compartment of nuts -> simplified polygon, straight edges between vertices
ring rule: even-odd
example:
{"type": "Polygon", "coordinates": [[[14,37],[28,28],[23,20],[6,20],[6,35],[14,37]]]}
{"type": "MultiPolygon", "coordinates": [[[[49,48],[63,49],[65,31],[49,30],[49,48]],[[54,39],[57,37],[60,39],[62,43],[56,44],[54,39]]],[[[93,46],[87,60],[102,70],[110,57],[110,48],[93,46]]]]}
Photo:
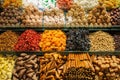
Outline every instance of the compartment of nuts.
{"type": "Polygon", "coordinates": [[[42,57],[40,57],[40,80],[62,80],[63,69],[63,65],[65,64],[67,58],[65,57],[67,56],[63,56],[57,53],[47,53],[42,57]]]}
{"type": "Polygon", "coordinates": [[[97,56],[93,55],[92,57],[93,63],[95,70],[97,77],[98,75],[98,80],[120,80],[120,58],[116,56],[97,56]]]}
{"type": "Polygon", "coordinates": [[[111,21],[112,25],[120,25],[120,8],[116,8],[116,9],[111,10],[110,14],[111,18],[111,21]]]}
{"type": "Polygon", "coordinates": [[[12,80],[38,80],[38,72],[39,68],[38,63],[39,65],[38,57],[35,55],[28,55],[25,53],[21,53],[19,57],[18,57],[16,61],[14,70],[13,71],[13,76],[12,80]]]}
{"type": "Polygon", "coordinates": [[[4,8],[3,12],[1,12],[0,17],[0,27],[8,26],[9,27],[13,27],[20,26],[21,20],[21,14],[22,16],[21,11],[22,13],[21,9],[16,7],[12,5],[8,5],[10,6],[4,8]]]}
{"type": "Polygon", "coordinates": [[[73,3],[71,7],[69,11],[68,9],[68,12],[66,14],[66,27],[83,27],[87,26],[87,21],[85,17],[85,13],[83,8],[75,3],[74,4],[73,3]]]}
{"type": "Polygon", "coordinates": [[[91,48],[90,46],[90,51],[115,51],[115,44],[113,36],[112,37],[109,33],[101,31],[96,31],[98,32],[91,33],[89,36],[90,42],[91,48]]]}
{"type": "Polygon", "coordinates": [[[111,25],[110,19],[111,19],[110,15],[108,14],[103,4],[102,3],[98,3],[100,4],[98,5],[92,9],[89,13],[87,18],[88,24],[89,25],[91,26],[89,27],[110,27],[111,25]]]}
{"type": "Polygon", "coordinates": [[[31,4],[27,6],[24,8],[24,10],[22,16],[22,22],[21,26],[26,27],[42,27],[42,24],[43,12],[33,5],[31,4]]]}
{"type": "Polygon", "coordinates": [[[9,30],[0,34],[0,51],[13,51],[14,50],[14,46],[16,43],[18,39],[18,34],[16,34],[16,33],[9,30]]]}
{"type": "Polygon", "coordinates": [[[65,23],[65,18],[64,13],[61,9],[55,8],[51,8],[53,9],[46,9],[44,12],[44,27],[64,27],[65,23]]]}

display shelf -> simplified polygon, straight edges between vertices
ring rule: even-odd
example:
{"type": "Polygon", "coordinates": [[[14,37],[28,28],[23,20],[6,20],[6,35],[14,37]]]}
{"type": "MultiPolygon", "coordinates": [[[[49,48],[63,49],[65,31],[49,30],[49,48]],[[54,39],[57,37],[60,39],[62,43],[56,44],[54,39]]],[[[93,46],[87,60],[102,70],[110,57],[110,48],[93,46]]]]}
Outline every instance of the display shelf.
{"type": "Polygon", "coordinates": [[[101,30],[105,31],[114,30],[112,31],[120,30],[120,25],[114,25],[116,26],[108,27],[36,27],[38,26],[30,27],[19,27],[21,26],[16,27],[8,26],[4,27],[0,27],[0,31],[8,30],[12,30],[15,31],[13,30],[18,31],[23,31],[27,29],[32,29],[38,31],[44,31],[45,29],[49,29],[49,30],[53,29],[57,29],[66,30],[64,31],[71,29],[87,29],[91,31],[101,30]]]}
{"type": "Polygon", "coordinates": [[[93,54],[98,55],[116,55],[120,56],[120,51],[113,51],[115,52],[107,51],[43,51],[45,52],[41,51],[36,52],[34,51],[22,51],[18,52],[12,51],[0,51],[0,54],[4,54],[7,55],[5,54],[16,55],[20,55],[22,53],[26,53],[30,55],[35,54],[39,56],[45,55],[43,54],[46,53],[53,53],[54,52],[59,53],[63,55],[68,55],[70,53],[78,54],[83,53],[89,53],[91,55],[95,55],[93,54]]]}

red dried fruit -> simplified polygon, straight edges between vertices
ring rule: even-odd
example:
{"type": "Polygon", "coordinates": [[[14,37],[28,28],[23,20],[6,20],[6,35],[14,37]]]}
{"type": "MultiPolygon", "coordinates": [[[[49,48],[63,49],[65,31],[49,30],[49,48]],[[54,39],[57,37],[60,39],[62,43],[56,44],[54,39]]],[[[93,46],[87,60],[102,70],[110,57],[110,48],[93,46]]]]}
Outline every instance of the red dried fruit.
{"type": "Polygon", "coordinates": [[[21,34],[21,35],[18,39],[18,41],[15,46],[14,50],[17,51],[39,51],[40,49],[40,47],[38,45],[40,41],[41,37],[42,36],[33,30],[26,30],[25,32],[21,34]]]}

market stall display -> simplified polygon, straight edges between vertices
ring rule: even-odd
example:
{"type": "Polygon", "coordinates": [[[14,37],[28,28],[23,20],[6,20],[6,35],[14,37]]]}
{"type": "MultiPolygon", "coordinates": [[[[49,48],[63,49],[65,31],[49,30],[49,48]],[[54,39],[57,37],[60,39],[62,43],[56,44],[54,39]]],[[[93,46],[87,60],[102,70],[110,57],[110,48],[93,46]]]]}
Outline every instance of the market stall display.
{"type": "Polygon", "coordinates": [[[0,0],[0,15],[0,80],[120,80],[120,33],[119,35],[120,27],[120,0],[4,0],[0,0]]]}

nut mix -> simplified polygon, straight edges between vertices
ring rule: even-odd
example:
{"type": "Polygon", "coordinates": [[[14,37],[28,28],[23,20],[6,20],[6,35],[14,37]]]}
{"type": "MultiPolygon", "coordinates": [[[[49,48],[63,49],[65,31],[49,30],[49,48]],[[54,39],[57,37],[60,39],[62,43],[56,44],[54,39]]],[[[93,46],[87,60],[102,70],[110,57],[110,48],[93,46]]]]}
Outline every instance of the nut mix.
{"type": "Polygon", "coordinates": [[[85,17],[85,13],[83,9],[81,8],[82,7],[76,4],[73,4],[68,12],[67,11],[66,18],[66,27],[80,27],[80,26],[84,27],[86,25],[87,27],[87,21],[85,17]]]}
{"type": "Polygon", "coordinates": [[[91,47],[90,46],[90,51],[114,51],[115,49],[114,43],[115,45],[114,39],[110,34],[102,31],[96,31],[98,32],[91,33],[89,36],[91,47]]]}
{"type": "Polygon", "coordinates": [[[75,50],[84,51],[88,51],[90,47],[89,40],[88,36],[89,32],[88,30],[80,29],[82,30],[78,29],[79,30],[73,29],[75,30],[70,30],[66,33],[67,37],[67,41],[66,45],[67,43],[66,50],[75,50]]]}
{"type": "Polygon", "coordinates": [[[61,10],[57,8],[54,8],[50,9],[46,9],[44,12],[44,27],[64,27],[65,23],[65,19],[64,12],[61,10]]]}
{"type": "Polygon", "coordinates": [[[47,53],[42,57],[40,57],[40,80],[62,80],[63,68],[63,66],[67,58],[65,57],[67,56],[63,56],[57,53],[47,53]]]}
{"type": "Polygon", "coordinates": [[[31,4],[27,6],[24,8],[24,10],[22,16],[22,22],[21,26],[25,27],[23,26],[27,27],[31,26],[34,27],[32,26],[41,27],[42,25],[43,12],[41,11],[37,8],[31,4]]]}
{"type": "Polygon", "coordinates": [[[120,25],[120,8],[115,8],[117,9],[114,9],[110,12],[111,20],[112,25],[120,25]]]}
{"type": "Polygon", "coordinates": [[[16,56],[5,55],[7,56],[0,55],[0,80],[13,80],[11,79],[12,77],[12,73],[14,66],[16,56]]]}
{"type": "Polygon", "coordinates": [[[103,6],[101,2],[100,4],[93,8],[89,13],[87,19],[88,23],[90,26],[91,27],[95,27],[93,26],[98,27],[110,27],[111,25],[110,19],[111,19],[109,14],[107,12],[104,6],[104,4],[103,6]]]}
{"type": "Polygon", "coordinates": [[[38,44],[39,44],[41,38],[40,34],[39,34],[33,30],[26,30],[26,31],[22,33],[19,37],[17,42],[14,48],[15,51],[39,51],[40,49],[38,44]]]}
{"type": "Polygon", "coordinates": [[[38,80],[38,68],[39,70],[38,61],[38,57],[35,55],[28,55],[24,53],[20,53],[22,54],[17,58],[15,65],[16,64],[14,69],[13,72],[13,76],[12,80],[38,80]]]}
{"type": "Polygon", "coordinates": [[[21,22],[21,14],[22,16],[20,8],[18,8],[12,5],[7,6],[9,7],[4,8],[3,12],[0,13],[0,27],[5,26],[10,26],[14,27],[15,26],[19,26],[21,22]]]}
{"type": "Polygon", "coordinates": [[[98,75],[98,80],[119,80],[120,78],[120,58],[119,58],[115,56],[97,56],[93,55],[92,57],[93,63],[95,70],[97,77],[98,75]]]}
{"type": "Polygon", "coordinates": [[[5,32],[0,35],[0,51],[12,51],[14,49],[14,45],[15,45],[18,39],[18,35],[16,33],[9,30],[5,32]]]}
{"type": "Polygon", "coordinates": [[[41,40],[39,44],[40,48],[41,46],[42,51],[50,51],[54,50],[59,51],[64,51],[66,47],[66,37],[65,33],[60,30],[45,30],[42,35],[41,40]]]}
{"type": "Polygon", "coordinates": [[[120,51],[120,33],[118,34],[114,34],[114,35],[113,38],[114,36],[115,45],[115,49],[116,51],[120,51]]]}

